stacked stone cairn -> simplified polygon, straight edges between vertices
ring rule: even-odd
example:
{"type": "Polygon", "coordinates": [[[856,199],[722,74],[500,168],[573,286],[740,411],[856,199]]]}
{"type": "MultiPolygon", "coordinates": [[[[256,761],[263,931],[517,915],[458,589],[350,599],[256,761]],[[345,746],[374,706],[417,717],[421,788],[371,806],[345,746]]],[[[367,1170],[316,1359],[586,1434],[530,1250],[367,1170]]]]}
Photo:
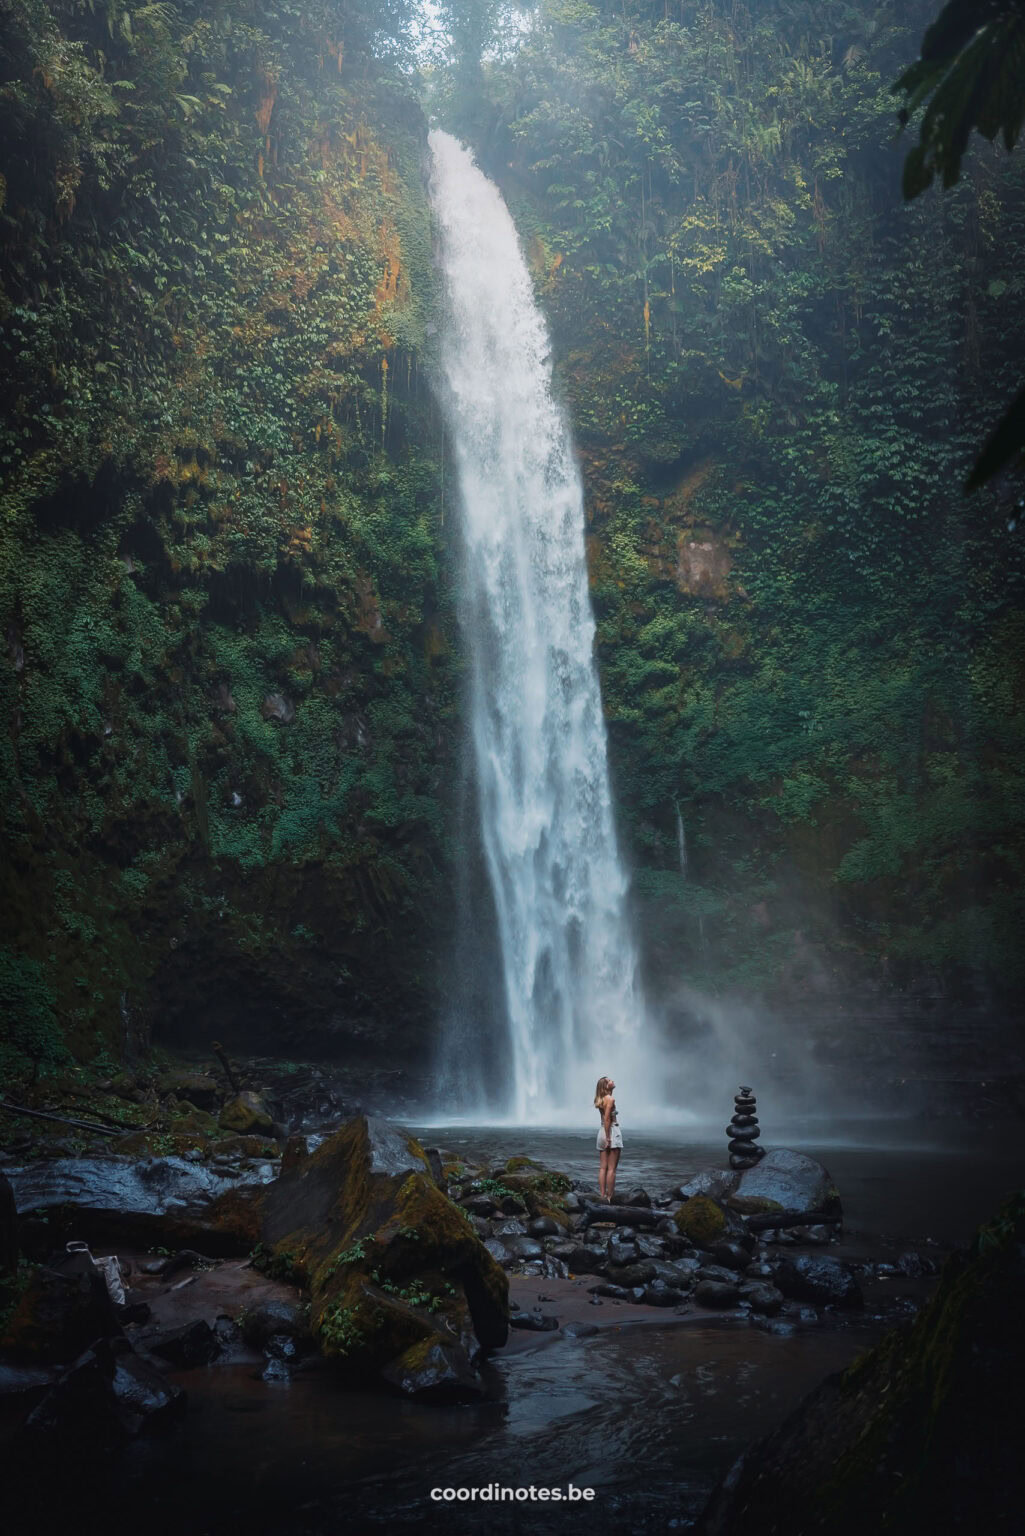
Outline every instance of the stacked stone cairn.
{"type": "Polygon", "coordinates": [[[756,1099],[750,1087],[741,1085],[735,1097],[735,1107],[733,1119],[725,1131],[729,1139],[728,1146],[730,1168],[736,1170],[745,1170],[755,1166],[767,1149],[756,1144],[760,1131],[756,1114],[756,1099]]]}

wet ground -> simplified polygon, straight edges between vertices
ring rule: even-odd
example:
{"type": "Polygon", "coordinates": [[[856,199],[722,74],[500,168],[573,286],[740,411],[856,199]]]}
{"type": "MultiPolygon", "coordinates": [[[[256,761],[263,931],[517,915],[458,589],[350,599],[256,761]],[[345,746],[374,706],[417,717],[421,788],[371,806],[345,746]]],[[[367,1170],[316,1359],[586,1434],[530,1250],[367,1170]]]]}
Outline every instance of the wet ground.
{"type": "MultiPolygon", "coordinates": [[[[876,1340],[903,1306],[908,1314],[933,1281],[875,1283],[863,1315],[794,1323],[790,1332],[769,1332],[737,1317],[667,1317],[610,1302],[592,1308],[586,1285],[524,1278],[512,1281],[516,1300],[563,1317],[560,1335],[522,1334],[489,1367],[490,1400],[475,1405],[425,1406],[340,1389],[319,1361],[281,1381],[262,1380],[263,1361],[219,1363],[175,1377],[190,1393],[186,1417],[165,1436],[137,1443],[109,1460],[66,1469],[61,1513],[52,1487],[35,1475],[35,1511],[17,1528],[27,1534],[68,1528],[69,1504],[96,1530],[109,1515],[119,1529],[218,1536],[316,1536],[393,1530],[576,1533],[609,1521],[618,1533],[685,1531],[716,1481],[748,1442],[780,1421],[807,1391],[876,1340]],[[475,1490],[476,1496],[446,1501],[443,1490],[475,1490]],[[569,1486],[595,1494],[569,1502],[569,1486]],[[563,1500],[541,1499],[540,1489],[561,1491],[563,1500]]],[[[1022,1176],[1016,1133],[957,1126],[957,1145],[946,1144],[937,1129],[859,1124],[860,1145],[851,1126],[785,1138],[826,1162],[841,1191],[851,1228],[838,1252],[933,1251],[966,1239],[1022,1176]]],[[[531,1130],[451,1126],[422,1132],[425,1142],[492,1163],[525,1152],[588,1182],[594,1175],[593,1136],[531,1130]]],[[[655,1195],[722,1157],[719,1139],[627,1129],[620,1189],[642,1185],[655,1195]]],[[[217,1270],[195,1282],[217,1288],[217,1270]]]]}

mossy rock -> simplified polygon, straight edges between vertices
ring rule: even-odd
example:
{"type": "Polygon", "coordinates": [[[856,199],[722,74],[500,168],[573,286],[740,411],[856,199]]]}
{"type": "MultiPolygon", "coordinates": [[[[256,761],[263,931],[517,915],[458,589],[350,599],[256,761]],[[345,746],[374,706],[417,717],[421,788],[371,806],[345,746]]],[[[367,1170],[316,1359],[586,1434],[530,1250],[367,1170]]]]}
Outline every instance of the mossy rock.
{"type": "Polygon", "coordinates": [[[181,1118],[174,1121],[174,1133],[179,1134],[195,1134],[207,1137],[215,1135],[218,1128],[217,1120],[213,1115],[185,1101],[179,1107],[186,1112],[181,1118]]]}
{"type": "Polygon", "coordinates": [[[766,1197],[749,1197],[733,1195],[729,1197],[727,1201],[728,1208],[740,1215],[755,1215],[783,1211],[784,1207],[777,1202],[766,1197]]]}
{"type": "Polygon", "coordinates": [[[508,1335],[508,1281],[465,1216],[435,1185],[424,1153],[415,1140],[382,1120],[361,1116],[349,1122],[308,1157],[293,1164],[268,1192],[262,1242],[273,1253],[289,1252],[310,1276],[313,1330],[324,1352],[354,1377],[378,1374],[391,1383],[419,1376],[409,1363],[414,1346],[444,1346],[455,1377],[470,1372],[479,1350],[500,1347],[508,1335]]]}
{"type": "Polygon", "coordinates": [[[722,1207],[707,1196],[698,1195],[686,1202],[676,1214],[675,1221],[678,1232],[689,1239],[698,1247],[706,1249],[726,1235],[728,1224],[726,1214],[722,1207]]]}
{"type": "Polygon", "coordinates": [[[226,1102],[220,1112],[218,1123],[221,1129],[245,1135],[263,1132],[269,1134],[273,1133],[274,1123],[267,1106],[259,1095],[248,1090],[240,1093],[226,1102]]]}

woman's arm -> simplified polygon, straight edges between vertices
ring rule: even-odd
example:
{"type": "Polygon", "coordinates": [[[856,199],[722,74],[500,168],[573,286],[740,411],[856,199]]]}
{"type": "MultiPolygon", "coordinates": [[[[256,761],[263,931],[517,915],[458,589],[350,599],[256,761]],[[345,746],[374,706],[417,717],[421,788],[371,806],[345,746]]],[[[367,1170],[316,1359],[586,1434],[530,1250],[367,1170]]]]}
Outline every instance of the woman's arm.
{"type": "Polygon", "coordinates": [[[602,1101],[602,1124],[607,1143],[611,1143],[612,1113],[613,1099],[611,1095],[606,1095],[602,1101]]]}

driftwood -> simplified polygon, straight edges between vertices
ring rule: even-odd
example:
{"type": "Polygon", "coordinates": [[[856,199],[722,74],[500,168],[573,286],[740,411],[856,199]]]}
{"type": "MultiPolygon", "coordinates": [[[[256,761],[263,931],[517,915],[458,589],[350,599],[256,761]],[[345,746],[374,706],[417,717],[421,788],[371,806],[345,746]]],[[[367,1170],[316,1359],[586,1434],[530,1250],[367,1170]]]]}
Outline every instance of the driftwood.
{"type": "Polygon", "coordinates": [[[616,1225],[639,1226],[654,1226],[667,1217],[668,1212],[644,1207],[634,1207],[605,1204],[586,1205],[584,1212],[584,1227],[599,1222],[610,1222],[616,1225]]]}
{"type": "Polygon", "coordinates": [[[4,1099],[0,1099],[0,1108],[14,1115],[21,1115],[59,1123],[75,1128],[114,1137],[118,1137],[125,1134],[126,1128],[122,1126],[116,1128],[67,1117],[50,1112],[43,1112],[14,1104],[4,1099]]]}
{"type": "Polygon", "coordinates": [[[803,1212],[785,1211],[761,1213],[744,1218],[748,1230],[754,1232],[777,1229],[822,1224],[841,1225],[842,1217],[836,1214],[823,1211],[803,1212]]]}

